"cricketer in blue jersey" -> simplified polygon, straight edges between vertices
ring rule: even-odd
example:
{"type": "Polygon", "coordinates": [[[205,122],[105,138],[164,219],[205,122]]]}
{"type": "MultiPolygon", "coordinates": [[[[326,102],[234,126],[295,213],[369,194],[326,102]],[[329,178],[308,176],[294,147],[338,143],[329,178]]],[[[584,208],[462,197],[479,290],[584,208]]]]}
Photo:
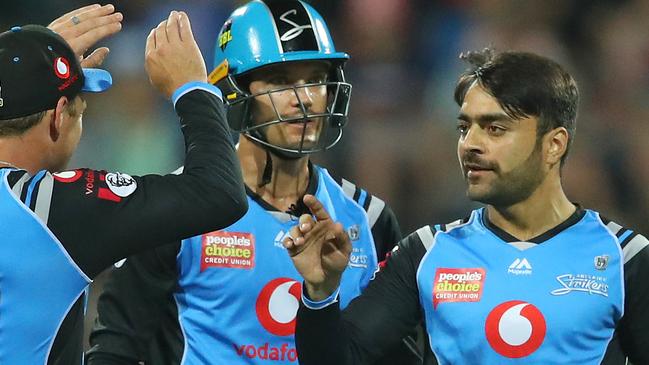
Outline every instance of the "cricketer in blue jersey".
{"type": "Polygon", "coordinates": [[[426,362],[434,358],[441,364],[609,364],[649,364],[649,246],[646,238],[568,200],[561,186],[561,169],[575,133],[578,93],[576,82],[558,63],[531,53],[511,52],[496,54],[489,50],[465,55],[472,67],[459,78],[454,97],[460,107],[458,119],[458,156],[468,187],[468,198],[486,204],[465,219],[448,224],[425,226],[401,241],[369,287],[341,312],[339,280],[353,249],[348,236],[315,197],[305,196],[305,202],[315,216],[303,215],[285,243],[299,272],[304,278],[303,304],[297,315],[296,342],[301,364],[369,364],[423,317],[429,340],[426,362]]]}
{"type": "Polygon", "coordinates": [[[186,14],[174,12],[157,28],[152,31],[147,43],[147,72],[154,85],[173,101],[181,122],[188,149],[185,158],[186,171],[181,175],[160,176],[156,175],[137,176],[86,169],[57,172],[65,168],[79,141],[83,114],[86,107],[81,91],[104,91],[112,84],[109,72],[81,66],[101,63],[101,58],[80,59],[91,40],[97,40],[120,29],[121,14],[113,12],[115,7],[94,5],[76,10],[56,21],[50,26],[71,39],[69,44],[62,36],[43,26],[28,25],[0,33],[0,246],[0,364],[22,365],[45,364],[75,365],[83,363],[83,320],[87,285],[102,271],[116,260],[156,246],[167,240],[180,239],[227,226],[241,217],[247,206],[237,159],[227,126],[220,91],[207,82],[207,73],[186,14]],[[177,68],[184,70],[172,76],[166,70],[177,68]],[[178,36],[166,37],[167,27],[178,36]]]}
{"type": "MultiPolygon", "coordinates": [[[[223,91],[228,103],[228,120],[233,131],[241,133],[237,150],[246,185],[250,209],[242,219],[227,228],[188,239],[128,259],[112,272],[98,303],[98,320],[90,338],[88,364],[296,364],[298,359],[294,341],[295,318],[301,293],[300,277],[282,243],[299,215],[307,211],[301,201],[303,194],[315,194],[346,228],[354,244],[352,258],[342,280],[341,299],[344,306],[364,289],[378,269],[378,263],[401,238],[399,226],[390,208],[380,199],[344,179],[335,178],[325,169],[310,162],[308,154],[332,147],[341,137],[347,116],[351,87],[344,79],[343,66],[349,55],[336,51],[323,19],[312,7],[302,1],[262,1],[256,0],[236,9],[225,23],[218,37],[212,79],[223,91]]],[[[390,347],[381,361],[386,364],[408,364],[420,362],[415,346],[410,339],[390,347]]]]}

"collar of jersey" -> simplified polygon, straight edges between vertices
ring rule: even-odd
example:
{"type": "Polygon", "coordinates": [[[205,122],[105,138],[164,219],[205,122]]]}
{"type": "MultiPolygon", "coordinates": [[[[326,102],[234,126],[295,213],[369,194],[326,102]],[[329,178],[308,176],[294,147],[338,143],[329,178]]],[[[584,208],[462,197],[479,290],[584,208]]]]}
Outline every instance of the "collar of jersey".
{"type": "MultiPolygon", "coordinates": [[[[580,221],[586,213],[586,210],[582,208],[579,204],[573,203],[577,208],[574,213],[558,225],[543,233],[531,239],[524,241],[525,242],[540,244],[550,239],[580,221]]],[[[482,218],[482,222],[484,226],[501,239],[506,242],[522,242],[522,241],[492,223],[488,218],[487,210],[483,207],[482,218]]]]}

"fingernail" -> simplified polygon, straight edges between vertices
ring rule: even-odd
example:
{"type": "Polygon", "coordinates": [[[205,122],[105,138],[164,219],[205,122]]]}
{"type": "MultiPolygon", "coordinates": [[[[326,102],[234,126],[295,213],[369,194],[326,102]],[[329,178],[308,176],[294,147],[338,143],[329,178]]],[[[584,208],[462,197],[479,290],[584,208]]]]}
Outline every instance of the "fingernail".
{"type": "Polygon", "coordinates": [[[306,223],[302,223],[300,226],[301,229],[304,230],[308,228],[308,224],[306,223]]]}

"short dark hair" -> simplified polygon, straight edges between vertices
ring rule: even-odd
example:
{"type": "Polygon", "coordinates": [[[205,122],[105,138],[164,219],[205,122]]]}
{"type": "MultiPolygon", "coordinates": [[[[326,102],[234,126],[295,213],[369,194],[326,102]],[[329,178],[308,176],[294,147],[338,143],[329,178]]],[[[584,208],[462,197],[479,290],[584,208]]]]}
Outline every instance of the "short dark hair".
{"type": "Polygon", "coordinates": [[[569,136],[567,149],[561,160],[561,166],[565,161],[576,131],[577,108],[579,96],[577,84],[570,74],[559,64],[547,58],[531,53],[513,51],[498,53],[489,48],[480,51],[464,53],[459,57],[470,64],[470,68],[461,75],[455,89],[454,97],[457,104],[461,106],[469,88],[476,82],[496,99],[507,115],[515,119],[533,116],[538,118],[538,139],[553,129],[563,126],[568,132],[569,136]]]}
{"type": "MultiPolygon", "coordinates": [[[[44,110],[27,116],[3,120],[0,120],[0,137],[20,136],[39,123],[44,117],[48,110],[44,110]]],[[[63,110],[70,116],[78,116],[79,111],[75,100],[81,96],[76,96],[69,101],[63,110]]]]}
{"type": "Polygon", "coordinates": [[[27,116],[4,120],[0,120],[0,137],[4,137],[19,136],[23,134],[37,124],[42,120],[47,111],[42,111],[27,116]]]}

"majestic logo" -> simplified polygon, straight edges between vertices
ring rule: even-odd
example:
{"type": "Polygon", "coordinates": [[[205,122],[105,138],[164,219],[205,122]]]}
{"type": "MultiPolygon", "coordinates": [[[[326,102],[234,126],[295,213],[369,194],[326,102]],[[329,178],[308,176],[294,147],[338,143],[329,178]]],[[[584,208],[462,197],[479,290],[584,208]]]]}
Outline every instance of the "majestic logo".
{"type": "Polygon", "coordinates": [[[234,232],[216,231],[202,235],[201,272],[211,267],[226,268],[235,268],[250,269],[254,268],[255,260],[254,251],[255,253],[254,235],[250,233],[234,232]]]}
{"type": "Polygon", "coordinates": [[[569,294],[574,291],[579,292],[585,292],[589,294],[594,294],[601,295],[608,298],[608,285],[605,277],[596,276],[587,274],[565,274],[556,277],[556,280],[561,284],[561,288],[551,291],[551,294],[557,296],[569,294]]]}
{"type": "Polygon", "coordinates": [[[508,269],[508,273],[516,275],[531,275],[532,273],[532,266],[531,266],[526,258],[521,259],[517,258],[509,267],[508,269]]]}
{"type": "Polygon", "coordinates": [[[290,237],[290,232],[288,231],[280,230],[276,236],[274,240],[274,246],[282,248],[284,248],[283,241],[288,237],[290,237]]]}
{"type": "Polygon", "coordinates": [[[297,15],[297,9],[292,9],[282,14],[279,18],[284,22],[293,27],[280,36],[280,39],[283,43],[294,39],[298,37],[303,33],[305,29],[309,29],[313,27],[310,24],[306,25],[300,25],[293,21],[287,18],[290,15],[297,15]]]}
{"type": "Polygon", "coordinates": [[[481,300],[484,284],[485,276],[485,270],[481,268],[437,268],[433,285],[433,300],[434,310],[440,303],[449,302],[477,302],[481,300]]]}
{"type": "Polygon", "coordinates": [[[105,176],[105,180],[108,187],[114,194],[120,197],[126,197],[132,194],[137,188],[137,184],[135,180],[131,176],[127,174],[117,173],[110,173],[105,176]]]}
{"type": "Polygon", "coordinates": [[[70,69],[69,62],[66,58],[62,57],[57,57],[54,61],[54,69],[55,73],[59,78],[64,79],[68,79],[70,76],[70,69]]]}
{"type": "Polygon", "coordinates": [[[256,311],[257,317],[261,325],[269,332],[277,336],[289,336],[295,333],[296,316],[301,295],[301,283],[291,278],[279,278],[271,281],[263,287],[256,301],[256,311]]]}
{"type": "Polygon", "coordinates": [[[596,256],[594,259],[594,264],[596,269],[601,271],[606,269],[607,268],[610,256],[608,255],[599,255],[601,256],[596,256]]]}
{"type": "Polygon", "coordinates": [[[60,182],[67,183],[72,183],[78,180],[82,177],[83,173],[81,170],[71,170],[73,171],[68,171],[58,172],[53,174],[54,179],[60,182]]]}
{"type": "Polygon", "coordinates": [[[516,300],[503,303],[497,306],[491,311],[487,317],[485,325],[485,333],[488,341],[492,348],[499,354],[508,358],[519,358],[528,356],[537,350],[543,342],[546,334],[546,322],[544,317],[540,310],[535,306],[523,301],[516,300]]]}

